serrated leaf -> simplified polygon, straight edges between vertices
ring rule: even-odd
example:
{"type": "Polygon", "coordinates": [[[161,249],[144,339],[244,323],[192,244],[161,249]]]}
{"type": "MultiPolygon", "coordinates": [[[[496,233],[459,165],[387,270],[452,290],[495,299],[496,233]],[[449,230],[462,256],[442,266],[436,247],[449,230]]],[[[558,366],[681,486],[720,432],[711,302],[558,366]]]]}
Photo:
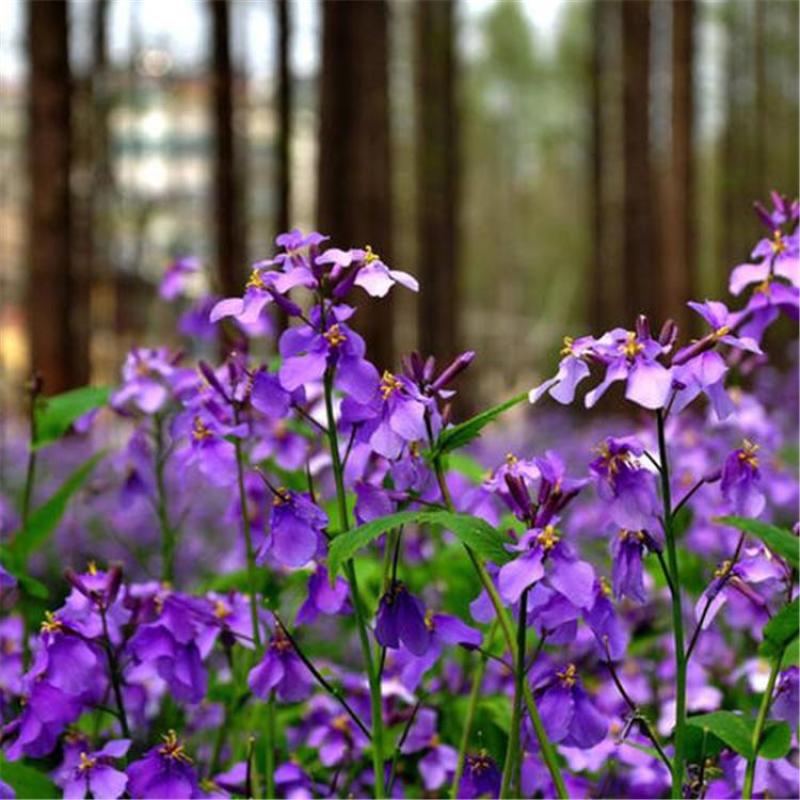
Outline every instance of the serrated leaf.
{"type": "Polygon", "coordinates": [[[332,581],[343,563],[350,559],[361,549],[388,531],[409,524],[426,524],[439,526],[452,532],[463,542],[484,558],[500,565],[509,561],[511,557],[504,547],[506,540],[500,533],[483,519],[466,514],[441,510],[416,510],[401,512],[369,522],[357,528],[339,535],[330,544],[328,560],[329,573],[332,581]]]}
{"type": "Polygon", "coordinates": [[[759,649],[760,654],[770,657],[778,657],[789,643],[798,636],[798,632],[800,628],[800,598],[796,598],[793,602],[782,608],[780,612],[770,619],[763,630],[764,640],[759,649]]]}
{"type": "Polygon", "coordinates": [[[719,738],[729,747],[747,758],[752,756],[752,732],[753,722],[742,716],[729,711],[718,711],[690,717],[686,720],[688,725],[710,732],[719,738]]]}
{"type": "Polygon", "coordinates": [[[17,798],[24,798],[40,800],[61,797],[62,793],[49,778],[45,773],[21,761],[8,761],[4,755],[0,752],[0,776],[4,782],[10,785],[15,792],[17,798]]]}
{"type": "Polygon", "coordinates": [[[72,496],[83,486],[96,465],[105,455],[105,451],[100,451],[92,456],[77,468],[48,500],[31,514],[26,526],[15,535],[7,546],[8,551],[12,559],[22,569],[32,553],[42,547],[54,530],[62,517],[72,496]]]}
{"type": "Polygon", "coordinates": [[[87,386],[43,399],[36,407],[36,438],[33,449],[40,449],[61,438],[76,420],[93,409],[106,405],[111,391],[110,387],[99,387],[87,386]]]}
{"type": "Polygon", "coordinates": [[[775,760],[783,758],[789,752],[792,742],[792,732],[790,726],[785,721],[768,721],[763,732],[760,745],[758,749],[758,756],[770,760],[775,760]]]}
{"type": "Polygon", "coordinates": [[[465,446],[479,436],[484,427],[492,422],[509,409],[524,401],[528,396],[528,392],[524,392],[463,422],[444,430],[440,435],[433,450],[435,455],[441,455],[465,446]]]}
{"type": "Polygon", "coordinates": [[[783,558],[795,568],[800,568],[800,540],[788,530],[758,520],[733,516],[715,517],[716,522],[733,527],[759,538],[772,551],[783,558]]]}

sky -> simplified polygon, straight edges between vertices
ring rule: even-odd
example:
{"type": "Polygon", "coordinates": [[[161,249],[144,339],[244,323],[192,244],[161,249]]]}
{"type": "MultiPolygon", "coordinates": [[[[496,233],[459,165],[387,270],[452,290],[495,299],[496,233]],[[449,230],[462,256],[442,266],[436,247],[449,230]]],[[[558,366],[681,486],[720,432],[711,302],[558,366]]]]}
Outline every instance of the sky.
{"type": "MultiPolygon", "coordinates": [[[[172,54],[177,66],[196,66],[206,61],[209,48],[208,16],[204,0],[110,0],[109,45],[112,60],[126,62],[132,42],[138,38],[146,47],[162,47],[172,54]]],[[[257,76],[269,74],[273,60],[274,34],[271,3],[261,0],[234,0],[232,34],[234,55],[244,60],[251,73],[257,76]]],[[[291,0],[291,10],[294,32],[291,56],[295,75],[304,76],[313,73],[317,66],[320,16],[318,0],[291,0]]],[[[6,80],[18,78],[25,73],[24,50],[24,8],[26,0],[0,0],[0,75],[6,80]]],[[[571,0],[513,0],[521,3],[545,42],[551,41],[563,6],[571,0]]],[[[81,63],[80,55],[88,52],[88,20],[93,0],[70,0],[73,54],[76,65],[81,63]]],[[[486,12],[496,0],[462,0],[458,10],[468,18],[475,18],[486,12]]]]}

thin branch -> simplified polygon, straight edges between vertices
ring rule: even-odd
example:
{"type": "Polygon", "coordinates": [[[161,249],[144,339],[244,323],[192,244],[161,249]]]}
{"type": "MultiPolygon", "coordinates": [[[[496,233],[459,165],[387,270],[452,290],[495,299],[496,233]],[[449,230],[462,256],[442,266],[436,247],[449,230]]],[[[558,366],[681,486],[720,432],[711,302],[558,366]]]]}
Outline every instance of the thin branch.
{"type": "Polygon", "coordinates": [[[294,638],[276,612],[272,611],[273,616],[300,659],[323,688],[340,703],[366,737],[371,741],[371,736],[370,732],[358,715],[352,708],[339,690],[329,682],[319,671],[303,652],[294,638]]]}
{"type": "Polygon", "coordinates": [[[391,767],[389,779],[387,785],[387,793],[391,798],[391,793],[395,778],[399,758],[403,746],[408,736],[419,709],[425,696],[420,696],[411,713],[398,740],[393,757],[391,767]]]}

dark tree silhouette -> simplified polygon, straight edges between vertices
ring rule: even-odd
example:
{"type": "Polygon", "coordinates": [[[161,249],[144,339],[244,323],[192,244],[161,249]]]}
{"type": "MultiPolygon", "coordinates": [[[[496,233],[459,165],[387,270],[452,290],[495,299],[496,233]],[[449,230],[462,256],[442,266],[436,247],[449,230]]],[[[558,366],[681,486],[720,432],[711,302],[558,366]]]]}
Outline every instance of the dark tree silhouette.
{"type": "Polygon", "coordinates": [[[213,97],[214,147],[214,218],[216,234],[216,255],[219,289],[224,296],[238,295],[242,290],[244,271],[243,257],[244,249],[242,195],[240,188],[241,170],[234,126],[234,74],[230,51],[230,3],[226,0],[208,0],[212,16],[213,60],[212,90],[213,97]]]}
{"type": "MultiPolygon", "coordinates": [[[[330,0],[323,3],[323,34],[319,141],[318,226],[322,232],[331,235],[335,244],[344,247],[370,245],[387,262],[391,263],[391,172],[388,87],[388,6],[386,0],[364,0],[360,2],[330,0]]],[[[390,367],[393,362],[393,302],[388,298],[378,304],[367,299],[360,303],[358,328],[365,334],[372,359],[381,367],[390,367]]]]}
{"type": "Polygon", "coordinates": [[[650,157],[650,94],[649,89],[650,67],[650,0],[622,0],[623,102],[624,199],[622,209],[624,217],[623,269],[625,300],[625,313],[630,325],[638,312],[653,313],[659,284],[653,235],[652,206],[653,199],[650,157]]]}
{"type": "Polygon", "coordinates": [[[70,182],[72,149],[71,100],[71,80],[68,47],[68,10],[66,1],[56,0],[52,2],[35,2],[27,5],[30,72],[28,119],[28,164],[30,179],[28,306],[32,367],[41,373],[47,394],[57,393],[85,382],[89,363],[85,339],[75,336],[74,310],[86,307],[81,297],[87,288],[75,274],[72,250],[72,208],[70,182]]]}
{"type": "Polygon", "coordinates": [[[457,268],[458,168],[457,131],[458,126],[455,88],[454,3],[450,0],[418,0],[416,4],[415,34],[416,42],[416,197],[417,262],[415,267],[424,291],[420,294],[418,308],[418,341],[422,353],[433,353],[444,359],[455,357],[458,346],[458,300],[459,282],[457,268]]]}

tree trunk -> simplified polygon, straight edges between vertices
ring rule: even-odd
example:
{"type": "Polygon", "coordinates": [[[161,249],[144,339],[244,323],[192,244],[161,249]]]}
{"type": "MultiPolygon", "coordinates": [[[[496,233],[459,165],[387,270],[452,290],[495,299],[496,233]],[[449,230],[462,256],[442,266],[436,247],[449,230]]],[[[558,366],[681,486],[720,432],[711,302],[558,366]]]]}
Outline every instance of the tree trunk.
{"type": "Polygon", "coordinates": [[[694,117],[693,68],[694,48],[693,44],[694,0],[684,0],[670,5],[672,14],[671,85],[671,149],[667,204],[664,235],[665,255],[661,318],[673,317],[683,328],[696,315],[688,316],[686,302],[691,298],[696,287],[695,199],[693,157],[693,123],[694,117]]]}
{"type": "Polygon", "coordinates": [[[291,23],[289,13],[289,0],[275,0],[277,16],[277,112],[278,123],[276,147],[277,168],[276,173],[277,208],[276,223],[278,232],[287,232],[291,225],[291,144],[292,120],[292,91],[289,55],[290,51],[291,23]]]}
{"type": "Polygon", "coordinates": [[[444,362],[454,357],[458,348],[458,296],[457,251],[458,183],[457,116],[455,90],[454,8],[452,0],[416,0],[416,204],[417,252],[416,269],[422,288],[418,304],[418,343],[423,355],[433,354],[444,362]]]}
{"type": "MultiPolygon", "coordinates": [[[[319,151],[319,172],[317,214],[319,230],[330,235],[337,246],[348,248],[368,244],[391,266],[391,175],[388,84],[388,5],[386,0],[364,0],[360,2],[329,0],[322,4],[323,19],[319,151]]],[[[393,361],[393,307],[391,296],[380,300],[371,300],[358,291],[359,312],[354,324],[367,340],[369,357],[381,368],[391,368],[393,361]]]]}
{"type": "Polygon", "coordinates": [[[243,214],[239,182],[240,169],[233,121],[234,107],[234,77],[230,53],[230,3],[226,0],[209,0],[212,16],[213,68],[214,178],[214,216],[216,231],[216,251],[218,288],[224,296],[241,295],[244,279],[243,248],[243,214]]]}
{"type": "Polygon", "coordinates": [[[30,57],[28,160],[30,183],[28,308],[32,367],[42,375],[46,393],[53,394],[81,384],[85,379],[88,367],[88,353],[83,342],[74,336],[73,310],[82,306],[81,294],[85,289],[76,278],[73,267],[71,224],[70,170],[72,153],[71,116],[71,82],[68,49],[68,11],[66,1],[28,3],[28,41],[30,57]]]}
{"type": "Polygon", "coordinates": [[[658,266],[654,263],[655,251],[653,236],[652,205],[653,196],[650,157],[649,91],[650,63],[650,0],[622,0],[623,79],[624,217],[623,272],[624,278],[626,325],[632,325],[638,313],[653,314],[658,282],[658,266]]]}

